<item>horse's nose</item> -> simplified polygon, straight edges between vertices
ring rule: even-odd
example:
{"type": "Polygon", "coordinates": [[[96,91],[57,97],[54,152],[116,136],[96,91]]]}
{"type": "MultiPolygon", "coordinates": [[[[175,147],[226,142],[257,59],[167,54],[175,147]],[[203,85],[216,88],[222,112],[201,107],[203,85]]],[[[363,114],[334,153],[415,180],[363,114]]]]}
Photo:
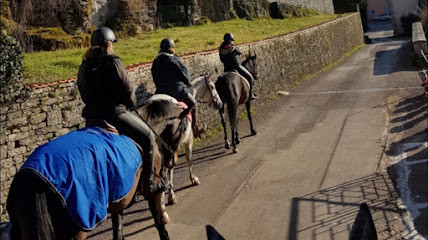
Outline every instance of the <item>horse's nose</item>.
{"type": "Polygon", "coordinates": [[[215,101],[215,105],[217,109],[219,109],[223,106],[223,102],[221,101],[215,101]]]}

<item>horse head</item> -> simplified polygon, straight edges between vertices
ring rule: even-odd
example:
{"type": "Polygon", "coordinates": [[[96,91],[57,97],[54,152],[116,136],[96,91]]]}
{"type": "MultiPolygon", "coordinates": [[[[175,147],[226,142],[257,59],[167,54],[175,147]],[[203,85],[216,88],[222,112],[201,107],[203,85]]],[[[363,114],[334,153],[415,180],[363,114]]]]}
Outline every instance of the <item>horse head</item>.
{"type": "Polygon", "coordinates": [[[255,80],[257,80],[261,77],[260,76],[257,71],[257,55],[255,54],[249,54],[249,56],[243,61],[241,65],[245,67],[253,76],[255,80]]]}
{"type": "Polygon", "coordinates": [[[174,167],[178,160],[177,151],[178,145],[184,131],[186,119],[179,116],[183,109],[175,100],[163,99],[157,99],[155,94],[149,101],[145,106],[138,109],[138,112],[147,123],[159,137],[157,139],[157,145],[159,146],[158,153],[162,155],[163,165],[168,168],[174,167]]]}
{"type": "Polygon", "coordinates": [[[211,107],[215,107],[213,108],[220,109],[223,105],[223,104],[217,91],[214,82],[209,77],[213,74],[209,74],[208,76],[201,76],[192,81],[192,89],[193,95],[197,101],[204,103],[206,103],[211,107]]]}

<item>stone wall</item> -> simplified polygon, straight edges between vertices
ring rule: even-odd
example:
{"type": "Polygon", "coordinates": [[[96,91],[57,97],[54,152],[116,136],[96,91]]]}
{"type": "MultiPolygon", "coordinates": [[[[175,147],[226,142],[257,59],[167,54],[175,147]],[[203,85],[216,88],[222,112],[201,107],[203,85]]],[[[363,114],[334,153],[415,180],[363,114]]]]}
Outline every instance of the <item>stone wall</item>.
{"type": "Polygon", "coordinates": [[[319,12],[326,14],[334,14],[334,9],[333,0],[269,0],[269,2],[277,2],[284,3],[296,6],[313,9],[319,12]]]}
{"type": "MultiPolygon", "coordinates": [[[[68,132],[83,127],[83,120],[80,115],[83,106],[74,79],[70,79],[41,85],[28,86],[31,90],[27,98],[18,100],[1,106],[1,198],[1,210],[3,215],[8,191],[11,182],[14,175],[29,155],[36,147],[68,132]]],[[[305,76],[311,74],[336,61],[348,52],[363,43],[363,34],[359,14],[357,13],[308,29],[263,41],[246,44],[240,46],[244,53],[252,52],[257,54],[259,65],[258,71],[261,77],[255,84],[255,88],[259,95],[259,99],[254,102],[255,109],[278,92],[276,91],[291,88],[293,82],[301,79],[305,76]]],[[[211,71],[223,72],[217,51],[213,50],[180,56],[188,68],[193,78],[211,71]]],[[[143,63],[127,67],[134,89],[144,82],[149,91],[153,92],[154,88],[150,72],[151,63],[143,63]]],[[[208,128],[217,128],[220,124],[218,113],[202,105],[200,109],[201,123],[208,128]]]]}

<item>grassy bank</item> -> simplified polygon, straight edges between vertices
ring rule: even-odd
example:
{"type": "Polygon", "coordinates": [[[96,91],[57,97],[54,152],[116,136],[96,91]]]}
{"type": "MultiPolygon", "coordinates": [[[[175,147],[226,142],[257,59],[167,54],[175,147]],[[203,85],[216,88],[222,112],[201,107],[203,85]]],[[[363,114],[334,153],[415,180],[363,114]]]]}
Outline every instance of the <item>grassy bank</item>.
{"type": "MultiPolygon", "coordinates": [[[[233,32],[237,44],[256,41],[292,32],[297,30],[306,28],[336,19],[340,15],[317,15],[313,16],[280,20],[275,19],[261,20],[246,20],[238,19],[216,23],[209,23],[202,25],[187,27],[180,27],[165,29],[160,29],[137,37],[125,39],[120,39],[114,46],[115,54],[120,56],[125,65],[129,65],[153,60],[157,54],[160,41],[165,37],[169,37],[176,41],[176,49],[178,55],[186,53],[216,48],[221,44],[224,33],[229,32],[233,32]]],[[[24,60],[25,70],[24,74],[26,83],[39,83],[52,81],[76,77],[79,66],[81,62],[81,57],[86,49],[69,49],[52,52],[38,52],[25,54],[24,60]]]]}

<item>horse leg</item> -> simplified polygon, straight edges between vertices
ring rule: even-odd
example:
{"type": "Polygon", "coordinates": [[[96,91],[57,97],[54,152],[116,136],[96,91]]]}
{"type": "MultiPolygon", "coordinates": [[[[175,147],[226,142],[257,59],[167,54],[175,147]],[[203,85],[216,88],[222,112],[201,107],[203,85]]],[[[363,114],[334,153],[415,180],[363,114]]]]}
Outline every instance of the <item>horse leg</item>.
{"type": "Polygon", "coordinates": [[[252,120],[251,111],[251,100],[249,100],[245,103],[246,107],[247,113],[250,126],[251,134],[253,136],[257,134],[256,130],[254,129],[252,120]]]}
{"type": "Polygon", "coordinates": [[[232,147],[233,154],[238,152],[237,146],[240,142],[240,140],[238,132],[238,103],[234,104],[236,105],[232,105],[233,107],[228,108],[229,117],[231,128],[232,147]]]}
{"type": "Polygon", "coordinates": [[[227,138],[227,134],[226,123],[224,119],[224,104],[223,106],[220,110],[219,108],[219,111],[221,119],[222,127],[223,125],[224,134],[225,148],[228,149],[230,148],[230,143],[227,138]]]}
{"type": "Polygon", "coordinates": [[[166,214],[167,213],[162,210],[162,193],[159,193],[155,194],[150,194],[147,198],[150,210],[154,219],[155,225],[157,229],[159,234],[160,240],[169,240],[169,236],[167,231],[165,227],[165,223],[162,220],[164,214],[166,214]]]}
{"type": "Polygon", "coordinates": [[[191,133],[190,136],[189,140],[187,144],[185,144],[186,157],[189,169],[190,179],[190,180],[193,185],[200,185],[200,181],[198,177],[196,177],[193,173],[193,163],[192,158],[193,140],[193,136],[191,133]]]}
{"type": "Polygon", "coordinates": [[[116,240],[123,240],[125,239],[123,233],[123,211],[119,211],[121,212],[116,212],[111,214],[112,221],[113,235],[113,239],[116,240]]]}
{"type": "MultiPolygon", "coordinates": [[[[178,203],[174,192],[173,175],[173,169],[171,169],[167,172],[169,172],[168,176],[169,180],[168,198],[168,204],[171,205],[178,203]]],[[[169,218],[168,221],[169,223],[169,218]]]]}

